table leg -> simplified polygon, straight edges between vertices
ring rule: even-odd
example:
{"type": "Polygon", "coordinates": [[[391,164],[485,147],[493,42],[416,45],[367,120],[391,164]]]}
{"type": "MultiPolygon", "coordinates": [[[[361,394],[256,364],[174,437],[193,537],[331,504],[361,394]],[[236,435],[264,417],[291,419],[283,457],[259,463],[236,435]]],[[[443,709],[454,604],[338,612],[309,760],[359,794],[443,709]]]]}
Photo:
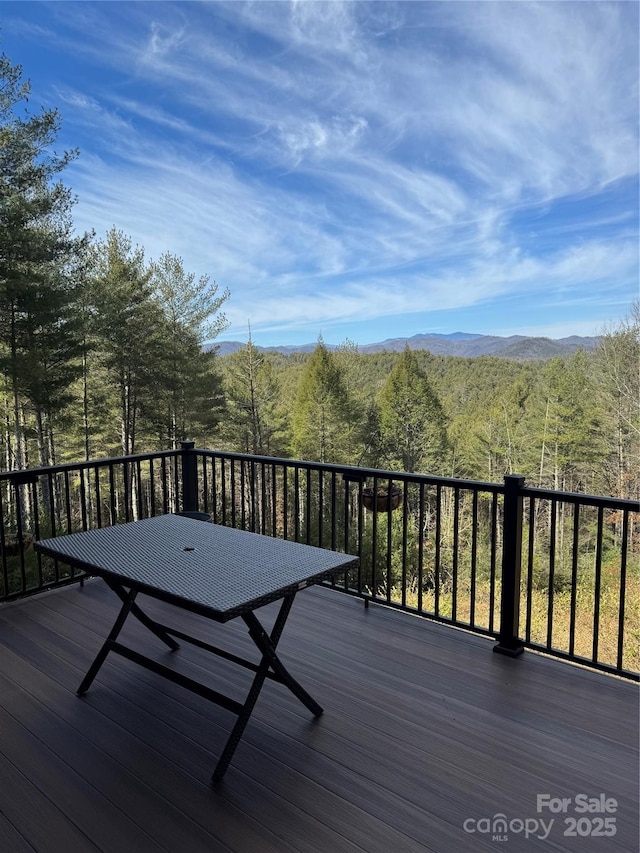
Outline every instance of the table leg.
{"type": "Polygon", "coordinates": [[[267,659],[271,670],[278,676],[278,681],[286,686],[308,709],[315,716],[320,716],[323,712],[322,708],[291,675],[277,656],[273,640],[261,626],[254,613],[250,613],[242,617],[249,628],[249,632],[255,644],[267,659]]]}
{"type": "Polygon", "coordinates": [[[134,605],[134,602],[137,595],[137,591],[131,590],[124,596],[123,605],[106,640],[97,655],[79,687],[76,694],[80,696],[86,693],[106,658],[108,654],[114,646],[117,637],[122,629],[126,620],[134,605]]]}
{"type": "Polygon", "coordinates": [[[286,685],[307,708],[316,716],[320,716],[324,711],[286,670],[277,656],[275,651],[295,597],[295,593],[284,598],[270,635],[262,626],[252,611],[242,616],[254,642],[262,654],[261,660],[243,706],[212,775],[212,783],[215,784],[222,779],[232,759],[270,669],[276,673],[278,681],[286,685]]]}

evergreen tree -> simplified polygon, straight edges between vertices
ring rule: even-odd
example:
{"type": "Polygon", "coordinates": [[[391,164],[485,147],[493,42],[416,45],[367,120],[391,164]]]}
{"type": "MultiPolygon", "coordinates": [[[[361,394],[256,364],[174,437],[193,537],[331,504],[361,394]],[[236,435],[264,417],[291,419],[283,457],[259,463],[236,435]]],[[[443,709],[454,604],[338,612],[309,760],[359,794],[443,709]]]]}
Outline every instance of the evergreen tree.
{"type": "Polygon", "coordinates": [[[618,497],[637,500],[640,496],[640,302],[635,302],[628,314],[617,326],[605,332],[595,353],[595,379],[597,386],[597,397],[609,442],[609,453],[603,467],[606,478],[607,492],[618,497]]]}
{"type": "Polygon", "coordinates": [[[447,446],[446,421],[440,402],[426,375],[420,368],[413,352],[407,347],[398,357],[382,389],[379,398],[381,432],[385,450],[385,457],[388,467],[408,472],[417,472],[435,474],[442,472],[445,466],[447,446]]]}
{"type": "Polygon", "coordinates": [[[253,345],[250,335],[247,346],[230,356],[226,363],[225,384],[228,409],[228,417],[224,432],[234,448],[242,452],[257,455],[273,455],[279,452],[277,441],[282,432],[278,408],[280,389],[270,360],[253,345]]]}
{"type": "Polygon", "coordinates": [[[519,378],[509,385],[497,385],[485,398],[470,405],[460,407],[459,412],[452,422],[449,431],[450,443],[454,452],[451,476],[500,482],[506,473],[525,473],[527,461],[529,442],[526,435],[525,404],[531,390],[523,379],[519,378]]]}
{"type": "Polygon", "coordinates": [[[539,454],[539,485],[546,485],[558,490],[569,491],[589,491],[594,488],[593,475],[603,457],[604,447],[601,417],[596,405],[595,387],[591,374],[590,360],[582,349],[569,359],[554,358],[547,363],[541,377],[542,385],[537,396],[531,398],[536,409],[537,433],[537,446],[539,454]]]}
{"type": "Polygon", "coordinates": [[[22,70],[2,54],[0,58],[0,367],[11,402],[13,429],[13,452],[9,454],[12,466],[22,467],[25,462],[21,407],[25,400],[35,416],[40,464],[47,464],[55,455],[51,422],[68,401],[68,390],[79,371],[80,342],[78,304],[79,279],[76,268],[87,240],[73,236],[71,210],[74,202],[71,193],[57,177],[78,152],[53,153],[51,149],[59,133],[60,118],[56,110],[42,110],[34,115],[23,117],[17,113],[18,104],[28,99],[30,88],[28,82],[21,82],[22,70]]]}
{"type": "Polygon", "coordinates": [[[218,296],[218,287],[205,275],[196,280],[195,274],[185,272],[182,259],[167,252],[150,265],[150,286],[164,318],[165,332],[162,337],[164,342],[156,369],[156,391],[143,408],[144,414],[155,423],[162,445],[174,448],[183,440],[211,433],[217,422],[221,397],[221,381],[214,369],[214,351],[205,352],[202,347],[205,337],[210,341],[226,326],[226,320],[220,309],[228,295],[228,290],[218,296]]]}
{"type": "Polygon", "coordinates": [[[299,382],[292,417],[292,451],[299,458],[322,462],[352,463],[357,443],[356,437],[357,425],[354,421],[354,408],[345,385],[343,372],[325,345],[321,340],[308,360],[299,382]]]}
{"type": "Polygon", "coordinates": [[[167,331],[163,316],[150,284],[151,272],[144,264],[144,252],[140,247],[133,248],[129,237],[113,227],[108,233],[105,241],[94,246],[91,255],[91,331],[97,347],[92,356],[100,372],[104,371],[111,386],[117,394],[118,429],[121,454],[128,455],[136,450],[138,423],[141,407],[159,391],[157,368],[164,350],[163,333],[167,331]]]}
{"type": "Polygon", "coordinates": [[[152,288],[162,307],[175,336],[187,329],[194,334],[200,346],[205,340],[211,341],[226,328],[227,323],[225,315],[220,310],[229,296],[229,289],[218,295],[218,285],[205,275],[196,279],[195,273],[187,273],[184,268],[183,259],[165,251],[158,261],[151,262],[150,267],[152,288]]]}

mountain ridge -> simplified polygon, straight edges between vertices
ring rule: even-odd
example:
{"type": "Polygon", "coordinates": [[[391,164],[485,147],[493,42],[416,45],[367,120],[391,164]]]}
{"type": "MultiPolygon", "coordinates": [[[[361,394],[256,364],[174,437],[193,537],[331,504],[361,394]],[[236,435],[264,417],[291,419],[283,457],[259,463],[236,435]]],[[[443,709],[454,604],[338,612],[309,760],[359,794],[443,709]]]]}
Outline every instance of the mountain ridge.
{"type": "MultiPolygon", "coordinates": [[[[601,339],[596,336],[570,336],[558,339],[543,337],[516,335],[505,337],[462,332],[456,332],[448,334],[419,333],[409,337],[390,338],[380,342],[357,346],[359,353],[399,352],[406,346],[413,350],[427,350],[435,355],[452,356],[467,358],[491,356],[516,360],[541,360],[570,355],[581,348],[591,352],[601,339]]],[[[302,345],[256,346],[259,351],[290,355],[296,353],[310,353],[316,348],[317,342],[302,345]]],[[[220,356],[231,354],[246,346],[246,342],[224,341],[205,345],[206,350],[215,349],[220,356]]],[[[335,350],[340,346],[325,344],[329,350],[335,350]]]]}

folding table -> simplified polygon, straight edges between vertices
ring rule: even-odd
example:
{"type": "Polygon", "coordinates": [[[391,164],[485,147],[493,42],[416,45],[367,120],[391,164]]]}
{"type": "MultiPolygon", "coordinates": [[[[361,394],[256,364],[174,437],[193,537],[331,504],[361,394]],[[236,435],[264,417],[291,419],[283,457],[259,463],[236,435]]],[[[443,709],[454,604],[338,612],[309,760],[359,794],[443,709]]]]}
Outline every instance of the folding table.
{"type": "Polygon", "coordinates": [[[109,653],[114,652],[223,707],[238,716],[214,770],[211,782],[218,782],[225,773],[267,677],[286,686],[316,717],[324,710],[289,673],[275,652],[297,591],[358,566],[357,557],[175,515],[166,515],[42,540],[34,544],[35,549],[87,573],[101,577],[123,604],[110,632],[77,691],[78,695],[86,693],[109,653]],[[174,651],[179,647],[178,638],[255,672],[245,700],[241,703],[119,642],[117,638],[130,614],[174,651]],[[259,662],[250,661],[159,622],[144,612],[135,600],[140,593],[221,623],[241,617],[260,655],[259,662]],[[263,627],[254,611],[278,599],[282,602],[270,632],[263,627]]]}

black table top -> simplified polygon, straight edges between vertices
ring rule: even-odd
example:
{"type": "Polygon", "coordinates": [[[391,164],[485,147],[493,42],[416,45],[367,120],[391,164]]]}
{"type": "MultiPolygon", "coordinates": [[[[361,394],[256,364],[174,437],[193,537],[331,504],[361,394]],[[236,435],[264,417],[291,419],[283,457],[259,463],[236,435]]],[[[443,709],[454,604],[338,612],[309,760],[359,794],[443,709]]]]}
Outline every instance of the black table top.
{"type": "Polygon", "coordinates": [[[353,556],[174,515],[163,516],[42,540],[34,544],[36,550],[93,574],[114,579],[139,590],[195,611],[201,612],[218,621],[224,621],[358,565],[358,560],[353,556]]]}

